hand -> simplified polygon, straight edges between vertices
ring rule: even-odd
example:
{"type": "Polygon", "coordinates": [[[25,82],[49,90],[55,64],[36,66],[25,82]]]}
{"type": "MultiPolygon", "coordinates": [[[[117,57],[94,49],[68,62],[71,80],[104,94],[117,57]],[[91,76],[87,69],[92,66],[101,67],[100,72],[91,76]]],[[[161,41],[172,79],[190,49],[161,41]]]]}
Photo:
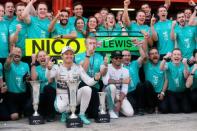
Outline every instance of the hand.
{"type": "Polygon", "coordinates": [[[194,64],[193,69],[194,70],[196,71],[197,69],[197,64],[194,64]]]}
{"type": "Polygon", "coordinates": [[[31,56],[32,59],[32,63],[35,63],[36,61],[36,57],[37,59],[36,54],[32,54],[32,58],[31,56]]]}
{"type": "Polygon", "coordinates": [[[56,19],[60,19],[61,13],[59,9],[58,12],[55,17],[56,19]]]}
{"type": "Polygon", "coordinates": [[[141,32],[143,35],[145,39],[149,39],[150,38],[150,34],[147,32],[143,30],[141,30],[141,32]]]}
{"type": "Polygon", "coordinates": [[[173,54],[169,52],[163,57],[166,59],[170,59],[172,55],[173,54]]]}
{"type": "Polygon", "coordinates": [[[155,26],[154,25],[156,21],[156,17],[155,19],[154,15],[153,13],[151,20],[151,26],[155,26]]]}
{"type": "Polygon", "coordinates": [[[21,31],[22,27],[22,25],[21,24],[17,24],[16,27],[16,31],[19,32],[21,31]]]}
{"type": "Polygon", "coordinates": [[[98,81],[100,79],[101,75],[100,71],[99,73],[96,73],[94,77],[95,80],[98,81]]]}
{"type": "Polygon", "coordinates": [[[33,4],[38,0],[31,0],[30,2],[33,4]]]}
{"type": "Polygon", "coordinates": [[[185,58],[183,58],[182,63],[185,65],[187,65],[187,59],[185,58]]]}
{"type": "Polygon", "coordinates": [[[130,4],[130,0],[125,0],[124,2],[124,6],[128,7],[130,4]]]}
{"type": "Polygon", "coordinates": [[[48,69],[51,70],[54,64],[52,61],[53,58],[49,59],[51,58],[48,56],[46,56],[46,64],[48,69]]]}
{"type": "Polygon", "coordinates": [[[129,84],[130,82],[130,78],[129,77],[125,79],[123,79],[122,83],[125,84],[129,84]]]}
{"type": "Polygon", "coordinates": [[[121,108],[121,102],[119,101],[117,101],[115,105],[115,112],[119,112],[121,108]]]}
{"type": "Polygon", "coordinates": [[[108,64],[108,59],[107,54],[104,58],[104,64],[107,68],[108,64]]]}
{"type": "Polygon", "coordinates": [[[157,96],[160,101],[162,101],[164,99],[164,95],[160,93],[161,94],[157,94],[159,95],[157,96]]]}
{"type": "Polygon", "coordinates": [[[177,22],[175,19],[172,23],[172,28],[174,28],[176,26],[177,22]]]}
{"type": "Polygon", "coordinates": [[[21,0],[21,2],[28,3],[31,1],[29,0],[21,0]]]}
{"type": "Polygon", "coordinates": [[[196,6],[195,2],[193,0],[189,0],[188,3],[190,6],[196,6]]]}

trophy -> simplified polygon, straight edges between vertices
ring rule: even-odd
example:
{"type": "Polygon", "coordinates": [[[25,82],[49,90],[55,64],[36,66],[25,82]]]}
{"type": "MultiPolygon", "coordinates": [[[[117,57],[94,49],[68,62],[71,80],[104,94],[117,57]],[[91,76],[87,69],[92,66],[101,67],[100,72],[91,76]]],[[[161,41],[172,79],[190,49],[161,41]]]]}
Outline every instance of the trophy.
{"type": "Polygon", "coordinates": [[[106,93],[104,92],[98,92],[100,105],[99,108],[100,112],[99,110],[98,116],[96,120],[96,122],[101,123],[106,123],[110,122],[110,117],[108,113],[106,111],[105,101],[106,93]]]}
{"type": "Polygon", "coordinates": [[[74,74],[73,73],[71,78],[69,77],[68,76],[67,84],[69,92],[69,102],[71,114],[66,122],[66,126],[69,128],[74,128],[83,127],[83,124],[81,120],[75,113],[76,108],[77,104],[77,92],[80,81],[79,77],[76,73],[76,75],[74,74]]]}
{"type": "Polygon", "coordinates": [[[33,117],[32,115],[29,119],[29,124],[31,125],[35,125],[44,124],[44,120],[42,116],[41,117],[37,111],[38,111],[39,100],[40,92],[40,81],[29,81],[32,87],[32,92],[33,102],[33,106],[34,112],[33,117]]]}

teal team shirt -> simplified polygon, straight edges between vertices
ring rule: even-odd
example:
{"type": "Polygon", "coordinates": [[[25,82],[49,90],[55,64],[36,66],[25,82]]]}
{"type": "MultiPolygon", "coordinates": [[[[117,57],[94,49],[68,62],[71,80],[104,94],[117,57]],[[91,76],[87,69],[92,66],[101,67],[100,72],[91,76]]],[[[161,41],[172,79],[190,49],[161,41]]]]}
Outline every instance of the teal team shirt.
{"type": "Polygon", "coordinates": [[[68,23],[66,26],[64,26],[59,23],[57,23],[56,25],[55,23],[54,31],[52,33],[52,37],[58,36],[61,35],[67,35],[74,31],[75,31],[73,27],[72,29],[71,25],[70,27],[68,23]]]}
{"type": "Polygon", "coordinates": [[[160,63],[159,61],[156,65],[151,62],[148,60],[144,65],[145,78],[147,81],[151,82],[151,83],[153,86],[156,93],[160,93],[162,90],[164,83],[165,79],[165,75],[164,71],[161,71],[160,68],[160,63]]]}
{"type": "MultiPolygon", "coordinates": [[[[192,89],[196,89],[197,87],[197,69],[194,74],[193,79],[192,89]]],[[[193,65],[190,69],[190,72],[193,70],[194,66],[193,65]]]]}
{"type": "Polygon", "coordinates": [[[131,62],[128,66],[124,65],[122,66],[129,70],[129,74],[131,79],[128,89],[128,93],[135,90],[137,85],[140,81],[138,73],[139,72],[140,64],[139,65],[138,60],[135,60],[131,62]]]}
{"type": "Polygon", "coordinates": [[[9,28],[10,24],[16,19],[16,16],[14,16],[10,19],[8,16],[4,16],[4,19],[8,28],[9,28]]]}
{"type": "MultiPolygon", "coordinates": [[[[76,27],[75,26],[76,17],[74,16],[70,17],[69,16],[68,23],[71,27],[72,28],[76,27]]],[[[88,19],[84,17],[82,17],[85,23],[86,26],[88,19]]]]}
{"type": "MultiPolygon", "coordinates": [[[[98,53],[95,52],[94,55],[89,58],[90,62],[87,72],[87,73],[90,77],[94,77],[96,73],[98,73],[100,71],[100,67],[103,63],[103,56],[102,56],[98,53]]],[[[86,54],[87,53],[82,53],[80,54],[79,54],[75,56],[75,61],[78,65],[79,64],[85,60],[86,54]]],[[[100,88],[98,83],[93,87],[96,87],[98,89],[100,88]]]]}
{"type": "Polygon", "coordinates": [[[156,32],[158,37],[157,46],[158,50],[160,54],[167,54],[168,52],[172,52],[172,51],[174,48],[174,43],[171,39],[170,35],[171,31],[172,22],[171,20],[167,20],[165,21],[158,21],[154,26],[156,32]]]}
{"type": "Polygon", "coordinates": [[[119,28],[115,26],[113,27],[108,29],[104,27],[99,28],[98,33],[97,31],[98,36],[122,36],[122,30],[119,28]]]}
{"type": "Polygon", "coordinates": [[[193,51],[196,47],[196,37],[197,39],[196,33],[197,31],[195,26],[191,26],[185,25],[187,26],[182,27],[178,25],[178,26],[175,27],[175,30],[177,42],[178,46],[180,49],[182,53],[183,58],[185,58],[190,59],[192,56],[193,55],[193,51]]]}
{"type": "Polygon", "coordinates": [[[21,62],[19,64],[15,64],[13,61],[10,66],[10,69],[9,70],[5,70],[5,74],[6,82],[8,87],[8,91],[14,93],[25,93],[26,89],[26,86],[23,80],[24,75],[27,73],[29,74],[30,70],[29,72],[29,67],[27,63],[21,62]]]}
{"type": "Polygon", "coordinates": [[[5,21],[3,20],[1,21],[0,22],[0,58],[7,58],[7,57],[9,53],[9,30],[7,25],[5,21]]]}
{"type": "Polygon", "coordinates": [[[77,33],[77,38],[85,38],[85,35],[81,32],[77,30],[75,30],[77,33]]]}
{"type": "Polygon", "coordinates": [[[30,18],[31,20],[29,21],[31,21],[28,25],[28,38],[49,38],[50,36],[50,32],[49,34],[48,29],[50,22],[48,18],[42,19],[41,19],[37,17],[31,16],[30,18]]]}
{"type": "Polygon", "coordinates": [[[22,27],[21,30],[18,35],[18,40],[15,44],[15,46],[20,48],[22,51],[22,56],[25,56],[25,40],[27,37],[27,24],[22,21],[20,21],[17,19],[16,19],[10,24],[9,29],[9,33],[10,35],[14,35],[14,34],[16,31],[16,27],[19,23],[22,27]]]}
{"type": "Polygon", "coordinates": [[[169,63],[166,63],[167,74],[168,82],[168,90],[174,92],[181,92],[185,91],[186,87],[185,89],[185,80],[183,70],[184,72],[184,66],[181,62],[178,66],[171,62],[167,62],[169,63]]]}
{"type": "Polygon", "coordinates": [[[140,25],[135,22],[133,22],[130,24],[131,25],[127,27],[129,32],[129,36],[142,36],[144,35],[140,32],[143,31],[144,31],[148,33],[149,31],[150,33],[150,27],[146,25],[140,25]]]}
{"type": "Polygon", "coordinates": [[[1,63],[0,64],[0,78],[4,77],[3,76],[3,67],[1,63]]]}
{"type": "MultiPolygon", "coordinates": [[[[40,80],[41,81],[40,86],[40,93],[43,93],[44,91],[44,87],[49,84],[48,81],[48,79],[46,75],[47,74],[46,69],[47,68],[43,68],[43,67],[39,65],[40,66],[36,66],[37,80],[40,80]]],[[[50,86],[54,88],[55,90],[56,86],[55,82],[51,82],[53,83],[50,83],[50,86]]]]}

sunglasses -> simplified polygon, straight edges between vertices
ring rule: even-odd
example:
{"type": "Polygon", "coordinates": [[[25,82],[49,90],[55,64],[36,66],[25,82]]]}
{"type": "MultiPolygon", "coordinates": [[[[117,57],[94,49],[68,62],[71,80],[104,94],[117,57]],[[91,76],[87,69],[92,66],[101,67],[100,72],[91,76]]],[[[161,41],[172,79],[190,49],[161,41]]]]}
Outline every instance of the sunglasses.
{"type": "Polygon", "coordinates": [[[115,57],[113,58],[117,60],[118,59],[122,59],[122,57],[115,57]]]}

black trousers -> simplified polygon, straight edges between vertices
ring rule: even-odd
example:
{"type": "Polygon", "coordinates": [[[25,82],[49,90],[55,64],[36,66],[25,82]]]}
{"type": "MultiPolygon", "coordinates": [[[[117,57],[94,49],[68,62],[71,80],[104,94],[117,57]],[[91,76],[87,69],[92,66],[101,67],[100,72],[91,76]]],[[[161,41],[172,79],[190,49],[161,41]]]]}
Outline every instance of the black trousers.
{"type": "Polygon", "coordinates": [[[183,92],[177,92],[167,91],[167,96],[169,107],[169,111],[172,113],[179,113],[181,112],[186,113],[190,113],[191,111],[191,107],[188,96],[188,90],[187,90],[183,92]]]}
{"type": "Polygon", "coordinates": [[[192,111],[197,112],[197,88],[194,89],[189,91],[191,92],[188,93],[189,100],[191,104],[192,110],[192,111]]]}
{"type": "Polygon", "coordinates": [[[0,93],[0,121],[7,121],[11,119],[10,116],[10,112],[9,114],[8,108],[6,104],[5,99],[6,94],[4,93],[5,94],[0,93]]]}

